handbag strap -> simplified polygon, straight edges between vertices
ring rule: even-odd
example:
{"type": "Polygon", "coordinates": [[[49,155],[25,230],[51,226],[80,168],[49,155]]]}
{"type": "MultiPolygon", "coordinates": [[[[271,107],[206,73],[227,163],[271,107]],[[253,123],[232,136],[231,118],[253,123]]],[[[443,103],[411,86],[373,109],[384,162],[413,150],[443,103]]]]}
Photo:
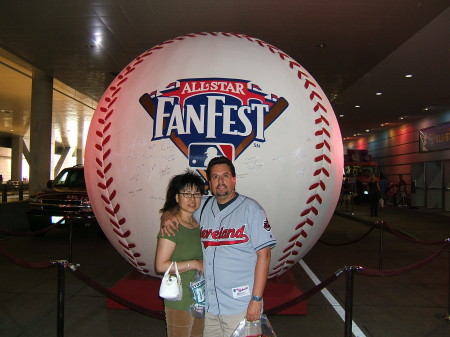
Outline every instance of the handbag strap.
{"type": "Polygon", "coordinates": [[[172,261],[165,273],[164,276],[165,276],[169,275],[171,267],[173,266],[171,265],[175,265],[175,274],[177,277],[177,279],[180,279],[180,275],[178,270],[177,263],[174,261],[172,261]]]}
{"type": "MultiPolygon", "coordinates": [[[[169,275],[170,271],[171,268],[174,262],[172,261],[165,273],[164,276],[165,276],[169,275]]],[[[176,267],[176,264],[175,265],[176,267]]]]}
{"type": "Polygon", "coordinates": [[[179,278],[180,280],[180,275],[177,267],[177,263],[175,262],[171,262],[175,264],[175,272],[178,280],[179,278]]]}

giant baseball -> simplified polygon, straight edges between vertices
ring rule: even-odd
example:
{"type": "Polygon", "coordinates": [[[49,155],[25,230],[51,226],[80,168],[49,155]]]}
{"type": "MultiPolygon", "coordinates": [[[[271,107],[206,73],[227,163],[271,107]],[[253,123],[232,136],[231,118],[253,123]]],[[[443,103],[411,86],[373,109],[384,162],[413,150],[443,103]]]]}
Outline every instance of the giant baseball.
{"type": "Polygon", "coordinates": [[[237,174],[237,192],[253,198],[264,207],[277,243],[271,254],[270,277],[281,275],[299,261],[314,245],[325,229],[334,211],[340,192],[343,169],[343,152],[340,130],[330,103],[318,84],[305,68],[279,49],[259,39],[240,34],[224,33],[197,33],[182,36],[155,46],[137,57],[115,78],[102,97],[94,114],[89,130],[85,154],[85,173],[89,197],[98,222],[111,244],[132,266],[142,273],[155,276],[154,263],[157,235],[160,223],[160,209],[163,205],[168,182],[171,177],[190,168],[206,179],[205,166],[210,158],[219,155],[227,156],[234,162],[237,174]]]}

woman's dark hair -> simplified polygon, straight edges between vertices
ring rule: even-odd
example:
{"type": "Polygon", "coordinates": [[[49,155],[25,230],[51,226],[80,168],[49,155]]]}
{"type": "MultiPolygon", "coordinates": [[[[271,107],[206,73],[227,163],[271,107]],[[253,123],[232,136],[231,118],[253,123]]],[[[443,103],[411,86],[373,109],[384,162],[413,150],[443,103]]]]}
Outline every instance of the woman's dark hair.
{"type": "Polygon", "coordinates": [[[188,169],[185,173],[177,175],[171,178],[168,185],[167,189],[165,202],[163,207],[160,211],[162,212],[173,209],[173,207],[177,206],[176,195],[186,187],[196,187],[198,191],[203,194],[204,188],[204,183],[200,176],[193,171],[188,169]]]}
{"type": "Polygon", "coordinates": [[[208,164],[206,172],[208,180],[210,180],[210,176],[212,167],[219,164],[227,164],[230,169],[233,178],[234,177],[236,176],[235,168],[233,164],[227,157],[222,156],[220,157],[216,157],[212,159],[211,160],[208,164]]]}

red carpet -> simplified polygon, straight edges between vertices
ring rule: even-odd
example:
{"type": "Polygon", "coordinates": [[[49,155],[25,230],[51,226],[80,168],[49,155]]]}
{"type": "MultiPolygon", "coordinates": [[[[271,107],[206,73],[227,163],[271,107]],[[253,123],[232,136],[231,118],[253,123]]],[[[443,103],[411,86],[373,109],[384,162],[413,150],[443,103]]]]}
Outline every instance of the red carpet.
{"type": "MultiPolygon", "coordinates": [[[[139,305],[147,308],[151,310],[164,311],[163,301],[158,295],[160,283],[160,279],[155,277],[144,275],[134,269],[115,285],[110,290],[120,296],[139,305]]],[[[299,288],[292,272],[289,269],[286,273],[276,278],[268,280],[264,294],[264,307],[266,310],[281,304],[302,294],[302,292],[299,288]]],[[[306,314],[307,310],[307,301],[303,301],[279,313],[280,314],[306,314]]],[[[106,303],[107,308],[114,309],[127,309],[127,308],[107,298],[106,303]]]]}

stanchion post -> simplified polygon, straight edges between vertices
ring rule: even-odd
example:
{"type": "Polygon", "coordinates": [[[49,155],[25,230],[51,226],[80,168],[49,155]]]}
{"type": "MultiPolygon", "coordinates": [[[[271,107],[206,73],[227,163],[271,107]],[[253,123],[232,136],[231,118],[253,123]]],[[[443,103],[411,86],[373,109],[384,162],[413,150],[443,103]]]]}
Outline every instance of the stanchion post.
{"type": "MultiPolygon", "coordinates": [[[[447,251],[448,253],[448,305],[447,312],[444,318],[445,320],[450,321],[450,249],[449,247],[447,251]]],[[[450,239],[447,239],[447,243],[448,241],[450,239]]]]}
{"type": "Polygon", "coordinates": [[[347,273],[346,276],[346,290],[345,313],[345,337],[352,337],[352,320],[353,298],[353,291],[354,271],[354,267],[351,266],[346,268],[347,273]]]}
{"type": "Polygon", "coordinates": [[[69,257],[68,259],[69,263],[72,263],[72,259],[73,245],[73,224],[72,217],[70,216],[68,217],[69,225],[69,257]]]}
{"type": "MultiPolygon", "coordinates": [[[[447,302],[448,300],[447,307],[447,312],[445,313],[440,313],[435,316],[438,318],[446,321],[450,321],[450,248],[447,249],[448,255],[448,295],[447,302]]],[[[448,238],[444,241],[448,242],[446,243],[450,242],[450,238],[448,238]]]]}
{"type": "Polygon", "coordinates": [[[57,306],[57,337],[64,337],[64,309],[65,301],[64,303],[65,297],[65,266],[67,263],[67,261],[57,261],[58,277],[58,283],[57,306]]]}
{"type": "Polygon", "coordinates": [[[19,201],[23,201],[23,181],[21,181],[19,185],[19,201]]]}
{"type": "Polygon", "coordinates": [[[379,237],[379,270],[382,270],[383,268],[383,221],[379,221],[379,232],[380,230],[379,237]]]}
{"type": "Polygon", "coordinates": [[[2,189],[2,202],[7,202],[7,185],[5,184],[3,184],[1,185],[2,189]]]}

